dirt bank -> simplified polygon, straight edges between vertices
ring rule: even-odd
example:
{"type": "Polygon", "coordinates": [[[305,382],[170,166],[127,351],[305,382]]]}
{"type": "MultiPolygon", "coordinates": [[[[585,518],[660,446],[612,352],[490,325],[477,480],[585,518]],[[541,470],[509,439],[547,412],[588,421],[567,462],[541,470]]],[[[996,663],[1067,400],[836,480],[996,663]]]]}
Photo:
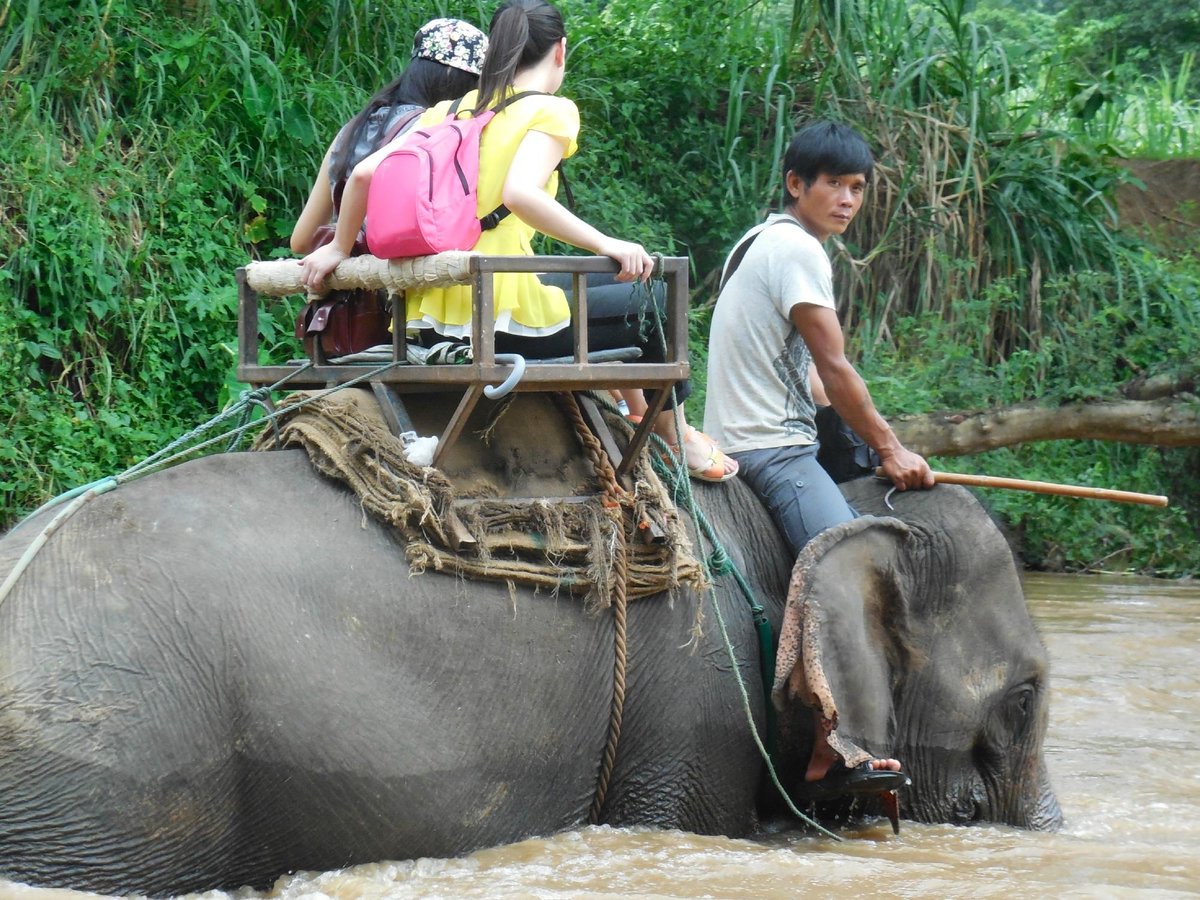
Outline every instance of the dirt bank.
{"type": "Polygon", "coordinates": [[[1145,189],[1131,184],[1122,185],[1116,193],[1120,226],[1137,232],[1157,243],[1166,251],[1174,253],[1195,252],[1200,244],[1200,159],[1174,159],[1161,161],[1141,160],[1127,160],[1120,163],[1145,185],[1145,189]]]}

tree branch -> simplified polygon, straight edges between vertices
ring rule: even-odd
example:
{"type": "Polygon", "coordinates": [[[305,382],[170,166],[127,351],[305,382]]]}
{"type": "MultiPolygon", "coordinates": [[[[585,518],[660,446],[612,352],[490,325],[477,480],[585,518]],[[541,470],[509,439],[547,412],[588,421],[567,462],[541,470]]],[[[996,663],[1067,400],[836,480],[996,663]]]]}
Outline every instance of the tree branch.
{"type": "Polygon", "coordinates": [[[890,422],[899,439],[909,448],[928,456],[964,456],[1027,442],[1065,439],[1113,441],[1169,447],[1200,446],[1200,403],[1195,396],[1184,394],[1159,399],[1100,401],[1051,407],[1023,404],[988,411],[955,413],[934,413],[918,416],[892,418],[890,422]]]}

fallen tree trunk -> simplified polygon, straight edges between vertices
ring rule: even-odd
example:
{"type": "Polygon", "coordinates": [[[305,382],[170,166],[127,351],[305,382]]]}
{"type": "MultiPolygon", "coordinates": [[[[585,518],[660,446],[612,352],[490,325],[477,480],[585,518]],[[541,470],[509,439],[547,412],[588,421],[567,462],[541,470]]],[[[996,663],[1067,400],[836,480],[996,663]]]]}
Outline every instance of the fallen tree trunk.
{"type": "Polygon", "coordinates": [[[889,422],[903,444],[924,455],[951,457],[971,455],[994,449],[1030,442],[1065,439],[1114,441],[1168,447],[1200,446],[1200,399],[1185,394],[1160,399],[1099,401],[1052,407],[1024,404],[998,409],[974,412],[939,413],[891,418],[889,422]]]}

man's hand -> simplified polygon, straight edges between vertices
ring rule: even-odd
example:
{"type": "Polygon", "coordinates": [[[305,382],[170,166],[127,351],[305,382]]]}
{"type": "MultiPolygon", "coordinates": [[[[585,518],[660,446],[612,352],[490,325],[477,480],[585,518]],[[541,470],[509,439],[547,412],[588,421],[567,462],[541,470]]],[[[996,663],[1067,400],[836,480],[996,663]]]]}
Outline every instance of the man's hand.
{"type": "Polygon", "coordinates": [[[885,455],[881,453],[882,469],[885,476],[891,479],[898,490],[902,491],[912,488],[917,489],[934,487],[935,481],[933,473],[926,460],[921,456],[901,446],[885,455]]]}

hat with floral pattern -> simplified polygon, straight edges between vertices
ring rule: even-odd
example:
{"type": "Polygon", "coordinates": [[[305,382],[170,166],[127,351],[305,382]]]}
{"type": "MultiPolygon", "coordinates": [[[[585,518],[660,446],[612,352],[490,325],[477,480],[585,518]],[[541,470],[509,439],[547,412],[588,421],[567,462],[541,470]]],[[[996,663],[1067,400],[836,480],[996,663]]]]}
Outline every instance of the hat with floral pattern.
{"type": "Polygon", "coordinates": [[[462,19],[438,18],[428,22],[418,30],[415,36],[412,57],[430,60],[477,75],[480,75],[489,39],[480,29],[462,19]]]}

